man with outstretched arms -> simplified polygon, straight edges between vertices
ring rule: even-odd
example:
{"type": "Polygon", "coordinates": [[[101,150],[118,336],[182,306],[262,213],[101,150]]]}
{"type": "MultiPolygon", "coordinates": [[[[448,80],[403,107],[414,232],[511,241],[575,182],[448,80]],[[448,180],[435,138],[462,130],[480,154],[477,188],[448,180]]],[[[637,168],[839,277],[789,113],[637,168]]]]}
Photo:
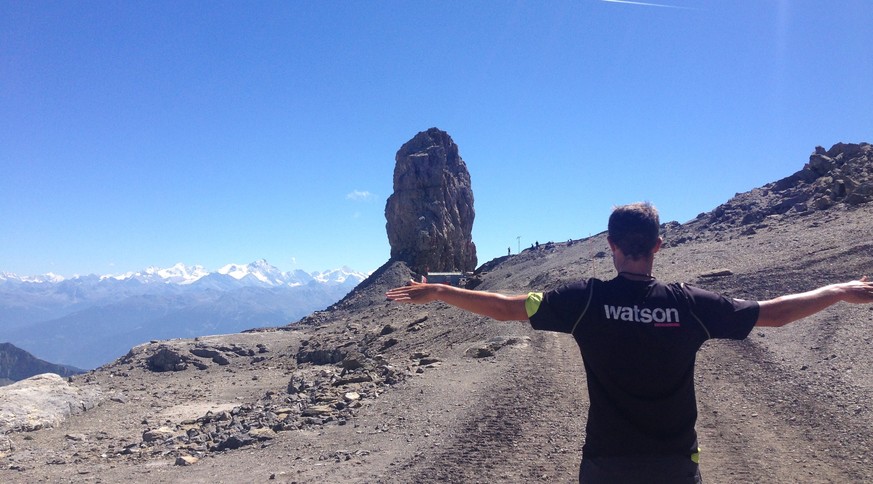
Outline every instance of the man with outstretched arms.
{"type": "Polygon", "coordinates": [[[610,280],[587,279],[544,293],[510,296],[443,285],[415,283],[388,291],[387,298],[398,302],[419,303],[438,301],[502,321],[529,320],[534,329],[570,333],[580,347],[586,373],[590,404],[579,478],[584,483],[701,483],[695,427],[697,412],[693,375],[696,352],[710,338],[745,339],[754,326],[781,326],[823,310],[838,302],[873,303],[873,282],[862,279],[759,302],[730,299],[690,285],[661,283],[652,274],[654,256],[661,247],[657,209],[647,202],[617,207],[609,217],[608,240],[618,275],[610,280]]]}

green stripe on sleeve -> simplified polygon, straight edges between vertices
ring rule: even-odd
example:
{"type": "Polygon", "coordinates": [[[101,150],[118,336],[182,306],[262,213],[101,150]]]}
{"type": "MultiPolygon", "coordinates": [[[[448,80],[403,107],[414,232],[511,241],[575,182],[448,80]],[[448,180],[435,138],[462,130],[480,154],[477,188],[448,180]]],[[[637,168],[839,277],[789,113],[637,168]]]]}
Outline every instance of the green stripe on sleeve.
{"type": "Polygon", "coordinates": [[[532,317],[539,309],[543,299],[543,293],[539,292],[530,292],[525,302],[525,307],[528,318],[532,317]]]}

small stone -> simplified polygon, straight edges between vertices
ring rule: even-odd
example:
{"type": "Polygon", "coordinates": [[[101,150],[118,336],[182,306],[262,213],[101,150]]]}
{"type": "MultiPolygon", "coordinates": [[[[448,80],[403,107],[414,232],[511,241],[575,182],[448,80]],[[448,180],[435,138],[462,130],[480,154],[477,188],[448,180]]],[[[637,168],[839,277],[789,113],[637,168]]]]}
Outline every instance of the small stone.
{"type": "Polygon", "coordinates": [[[174,436],[175,432],[174,430],[164,426],[157,429],[149,430],[143,433],[142,438],[144,442],[149,442],[160,441],[165,440],[174,436]]]}
{"type": "Polygon", "coordinates": [[[466,356],[474,358],[482,358],[491,357],[495,355],[494,351],[490,348],[486,346],[478,347],[469,348],[465,353],[466,356]]]}
{"type": "Polygon", "coordinates": [[[276,437],[276,433],[272,429],[268,428],[256,428],[249,431],[249,436],[258,440],[268,440],[272,439],[276,437]]]}
{"type": "Polygon", "coordinates": [[[3,435],[0,435],[0,452],[6,452],[14,450],[14,447],[11,440],[7,437],[3,435]]]}
{"type": "Polygon", "coordinates": [[[332,409],[326,405],[314,405],[302,410],[302,416],[316,416],[323,415],[331,413],[332,409]]]}
{"type": "Polygon", "coordinates": [[[184,455],[177,457],[174,465],[181,466],[189,466],[196,463],[200,460],[193,456],[184,455]]]}
{"type": "Polygon", "coordinates": [[[250,437],[243,435],[234,435],[218,443],[212,450],[222,451],[230,449],[237,449],[249,445],[253,444],[256,440],[250,437]]]}

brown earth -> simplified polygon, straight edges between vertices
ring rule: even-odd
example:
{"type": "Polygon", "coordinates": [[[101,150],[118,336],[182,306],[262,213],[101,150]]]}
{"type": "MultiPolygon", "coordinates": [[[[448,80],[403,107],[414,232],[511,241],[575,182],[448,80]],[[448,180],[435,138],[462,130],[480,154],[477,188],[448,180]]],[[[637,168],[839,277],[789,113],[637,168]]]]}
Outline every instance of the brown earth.
{"type": "MultiPolygon", "coordinates": [[[[126,358],[71,380],[74,386],[100,387],[103,403],[51,429],[9,433],[0,453],[0,482],[575,482],[588,404],[579,351],[568,335],[532,331],[525,323],[499,323],[442,305],[411,306],[385,302],[384,290],[403,283],[410,275],[402,264],[385,266],[348,299],[289,328],[152,343],[135,348],[126,358]],[[186,359],[185,370],[158,372],[147,369],[147,360],[162,348],[186,359]],[[190,348],[216,352],[197,357],[190,348]],[[184,466],[181,455],[200,459],[184,466]]],[[[707,482],[873,482],[873,352],[873,307],[840,304],[808,319],[777,329],[757,329],[743,342],[708,342],[698,355],[697,385],[702,474],[707,482]]],[[[770,216],[753,231],[729,228],[704,233],[700,227],[667,225],[668,244],[656,258],[656,274],[663,280],[682,280],[735,297],[762,299],[873,273],[873,203],[850,208],[839,206],[798,216],[770,216]]],[[[609,278],[614,274],[603,233],[574,243],[547,245],[487,264],[478,289],[515,293],[547,289],[581,277],[609,278]]]]}

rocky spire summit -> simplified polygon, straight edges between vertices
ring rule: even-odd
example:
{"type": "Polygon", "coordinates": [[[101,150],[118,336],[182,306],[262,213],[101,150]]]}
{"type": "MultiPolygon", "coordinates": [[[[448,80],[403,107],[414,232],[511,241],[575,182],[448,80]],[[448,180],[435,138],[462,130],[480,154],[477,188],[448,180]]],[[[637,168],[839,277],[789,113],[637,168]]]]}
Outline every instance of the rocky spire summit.
{"type": "Polygon", "coordinates": [[[436,128],[431,128],[418,134],[400,148],[395,157],[396,162],[393,179],[394,191],[387,201],[385,212],[387,221],[386,228],[391,248],[391,259],[405,261],[416,272],[469,271],[475,269],[477,262],[476,249],[472,239],[472,228],[475,215],[470,178],[466,165],[459,155],[458,147],[447,133],[436,128]]]}

